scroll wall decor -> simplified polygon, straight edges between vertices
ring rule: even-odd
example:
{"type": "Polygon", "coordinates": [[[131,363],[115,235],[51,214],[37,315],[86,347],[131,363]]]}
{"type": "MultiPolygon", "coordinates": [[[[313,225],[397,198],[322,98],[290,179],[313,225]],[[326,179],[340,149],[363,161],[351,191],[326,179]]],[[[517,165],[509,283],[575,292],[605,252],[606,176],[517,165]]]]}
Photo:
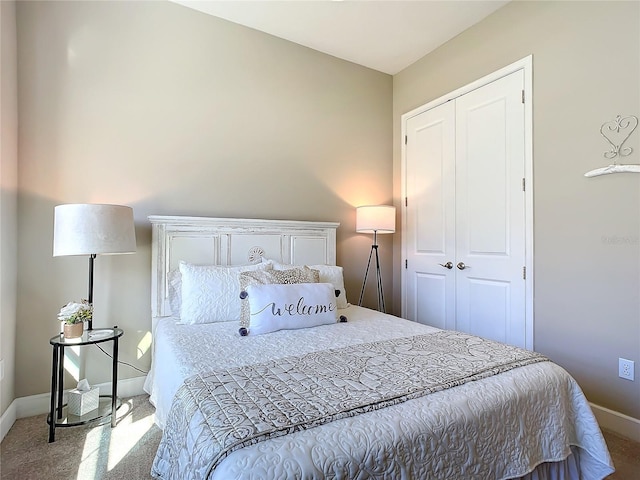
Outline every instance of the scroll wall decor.
{"type": "Polygon", "coordinates": [[[623,145],[636,129],[638,125],[638,117],[631,115],[623,117],[619,115],[614,120],[604,123],[600,129],[600,133],[611,146],[609,151],[605,152],[603,156],[607,159],[614,162],[608,166],[592,170],[584,174],[585,177],[591,177],[616,173],[640,173],[640,164],[618,164],[616,159],[629,156],[633,151],[633,147],[624,147],[623,145]]]}

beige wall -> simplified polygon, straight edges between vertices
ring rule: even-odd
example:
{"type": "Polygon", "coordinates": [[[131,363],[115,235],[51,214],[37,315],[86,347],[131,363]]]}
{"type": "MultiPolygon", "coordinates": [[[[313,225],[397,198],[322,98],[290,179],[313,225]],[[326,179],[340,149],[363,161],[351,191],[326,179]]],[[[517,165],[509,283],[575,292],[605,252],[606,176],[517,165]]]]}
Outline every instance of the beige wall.
{"type": "MultiPolygon", "coordinates": [[[[135,209],[138,254],[96,258],[95,327],[115,324],[125,329],[119,358],[146,371],[151,360],[145,339],[150,329],[150,227],[145,217],[150,214],[168,214],[338,221],[338,262],[344,265],[349,301],[357,301],[371,237],[354,234],[355,205],[392,201],[392,77],[311,50],[279,39],[166,2],[18,2],[19,112],[20,116],[19,213],[19,270],[16,397],[49,391],[51,352],[48,340],[60,329],[54,318],[63,303],[86,296],[88,260],[84,257],[52,257],[53,208],[60,203],[104,202],[126,204],[135,209]]],[[[85,375],[94,383],[109,380],[109,359],[90,346],[85,375]]],[[[121,378],[141,375],[127,366],[120,366],[121,378]]],[[[387,275],[391,278],[391,258],[388,254],[387,275]]]]}
{"type": "MultiPolygon", "coordinates": [[[[555,2],[513,2],[398,74],[394,78],[394,195],[397,203],[401,193],[400,118],[402,114],[528,55],[533,54],[533,119],[535,318],[534,347],[564,367],[577,379],[590,401],[637,418],[640,414],[640,174],[621,174],[585,179],[584,172],[609,164],[602,156],[608,146],[599,133],[600,125],[619,114],[640,116],[640,2],[555,2]],[[618,356],[636,361],[636,382],[618,378],[618,356]]],[[[640,163],[640,128],[627,143],[635,150],[626,163],[640,163]]],[[[395,278],[400,279],[400,238],[398,234],[395,239],[395,278]]],[[[399,306],[399,284],[396,280],[395,297],[399,306]]]]}
{"type": "MultiPolygon", "coordinates": [[[[20,2],[18,3],[20,151],[18,215],[19,250],[16,397],[49,391],[50,339],[58,330],[54,317],[62,303],[86,295],[87,258],[51,257],[53,206],[69,202],[107,202],[128,204],[135,209],[139,252],[133,256],[99,257],[96,264],[96,324],[124,327],[121,359],[146,370],[150,359],[144,340],[149,328],[150,214],[181,214],[341,221],[338,237],[338,262],[345,266],[349,300],[356,302],[371,238],[353,234],[355,205],[390,202],[393,195],[399,206],[400,180],[399,115],[532,53],[534,69],[535,346],[574,374],[591,401],[640,419],[640,383],[617,379],[617,359],[621,356],[640,362],[640,175],[617,175],[586,180],[582,173],[605,164],[602,154],[607,147],[597,131],[602,123],[620,114],[640,114],[640,5],[636,2],[513,2],[394,77],[390,77],[166,2],[20,2]]],[[[93,383],[108,380],[108,359],[93,350],[85,373],[93,383]]],[[[400,235],[394,235],[394,312],[399,314],[400,235]]],[[[381,237],[383,272],[390,287],[390,236],[381,237]]],[[[640,163],[640,130],[629,141],[635,151],[629,162],[640,163]]],[[[122,378],[140,374],[122,365],[122,378]]]]}
{"type": "Polygon", "coordinates": [[[17,264],[17,138],[18,132],[17,97],[16,24],[15,1],[0,1],[0,57],[2,67],[0,71],[0,283],[0,358],[4,363],[4,378],[0,383],[0,416],[4,413],[14,399],[15,343],[16,314],[17,264]]]}

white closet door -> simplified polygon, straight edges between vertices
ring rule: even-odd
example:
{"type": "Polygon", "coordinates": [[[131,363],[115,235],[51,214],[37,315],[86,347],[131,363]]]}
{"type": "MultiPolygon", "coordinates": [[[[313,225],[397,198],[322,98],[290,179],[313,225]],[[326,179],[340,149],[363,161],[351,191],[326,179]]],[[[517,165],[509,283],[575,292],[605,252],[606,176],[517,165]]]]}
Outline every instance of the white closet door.
{"type": "Polygon", "coordinates": [[[523,189],[525,174],[525,113],[523,104],[524,72],[518,71],[473,89],[454,99],[406,119],[405,176],[406,203],[403,248],[407,262],[403,286],[405,317],[440,328],[459,330],[519,346],[526,347],[526,283],[522,276],[525,264],[525,195],[523,189]]]}
{"type": "Polygon", "coordinates": [[[406,192],[407,196],[405,246],[408,267],[405,286],[407,311],[404,315],[409,319],[441,328],[455,329],[455,269],[448,269],[442,266],[455,258],[455,152],[455,102],[448,102],[409,119],[406,126],[407,141],[406,166],[406,192]]]}
{"type": "Polygon", "coordinates": [[[500,341],[524,347],[526,335],[525,282],[523,276],[525,261],[525,197],[523,189],[524,169],[524,106],[522,99],[524,76],[521,70],[475,90],[456,99],[456,264],[464,269],[456,269],[456,329],[500,341]]]}

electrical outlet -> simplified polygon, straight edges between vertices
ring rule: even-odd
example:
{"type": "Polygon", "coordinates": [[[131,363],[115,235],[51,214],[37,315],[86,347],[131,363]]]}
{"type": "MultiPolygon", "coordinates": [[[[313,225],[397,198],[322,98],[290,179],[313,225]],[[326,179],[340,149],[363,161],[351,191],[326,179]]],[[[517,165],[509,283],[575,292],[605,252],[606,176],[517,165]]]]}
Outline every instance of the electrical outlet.
{"type": "Polygon", "coordinates": [[[634,381],[634,361],[622,358],[619,358],[619,377],[627,380],[634,381]]]}

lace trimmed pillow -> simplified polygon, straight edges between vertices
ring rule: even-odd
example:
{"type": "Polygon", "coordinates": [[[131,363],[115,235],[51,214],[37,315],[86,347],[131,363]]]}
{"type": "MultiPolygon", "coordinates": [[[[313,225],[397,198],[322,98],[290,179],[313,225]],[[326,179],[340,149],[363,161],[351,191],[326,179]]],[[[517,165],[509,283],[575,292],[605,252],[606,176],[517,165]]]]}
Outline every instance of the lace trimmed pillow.
{"type": "MultiPolygon", "coordinates": [[[[349,305],[346,296],[346,290],[344,285],[343,272],[343,267],[330,265],[309,265],[307,266],[312,269],[319,271],[319,283],[331,283],[339,293],[337,296],[337,305],[339,309],[346,309],[349,305]]],[[[273,265],[274,270],[281,270],[293,268],[293,265],[283,264],[273,260],[267,259],[263,257],[261,263],[273,265]]]]}
{"type": "MultiPolygon", "coordinates": [[[[247,297],[247,289],[249,285],[286,284],[319,283],[319,271],[304,267],[282,270],[268,270],[245,272],[240,272],[239,277],[241,306],[240,313],[240,328],[245,330],[245,335],[250,325],[250,310],[249,301],[247,297]]],[[[264,263],[260,265],[270,265],[264,263]]]]}

